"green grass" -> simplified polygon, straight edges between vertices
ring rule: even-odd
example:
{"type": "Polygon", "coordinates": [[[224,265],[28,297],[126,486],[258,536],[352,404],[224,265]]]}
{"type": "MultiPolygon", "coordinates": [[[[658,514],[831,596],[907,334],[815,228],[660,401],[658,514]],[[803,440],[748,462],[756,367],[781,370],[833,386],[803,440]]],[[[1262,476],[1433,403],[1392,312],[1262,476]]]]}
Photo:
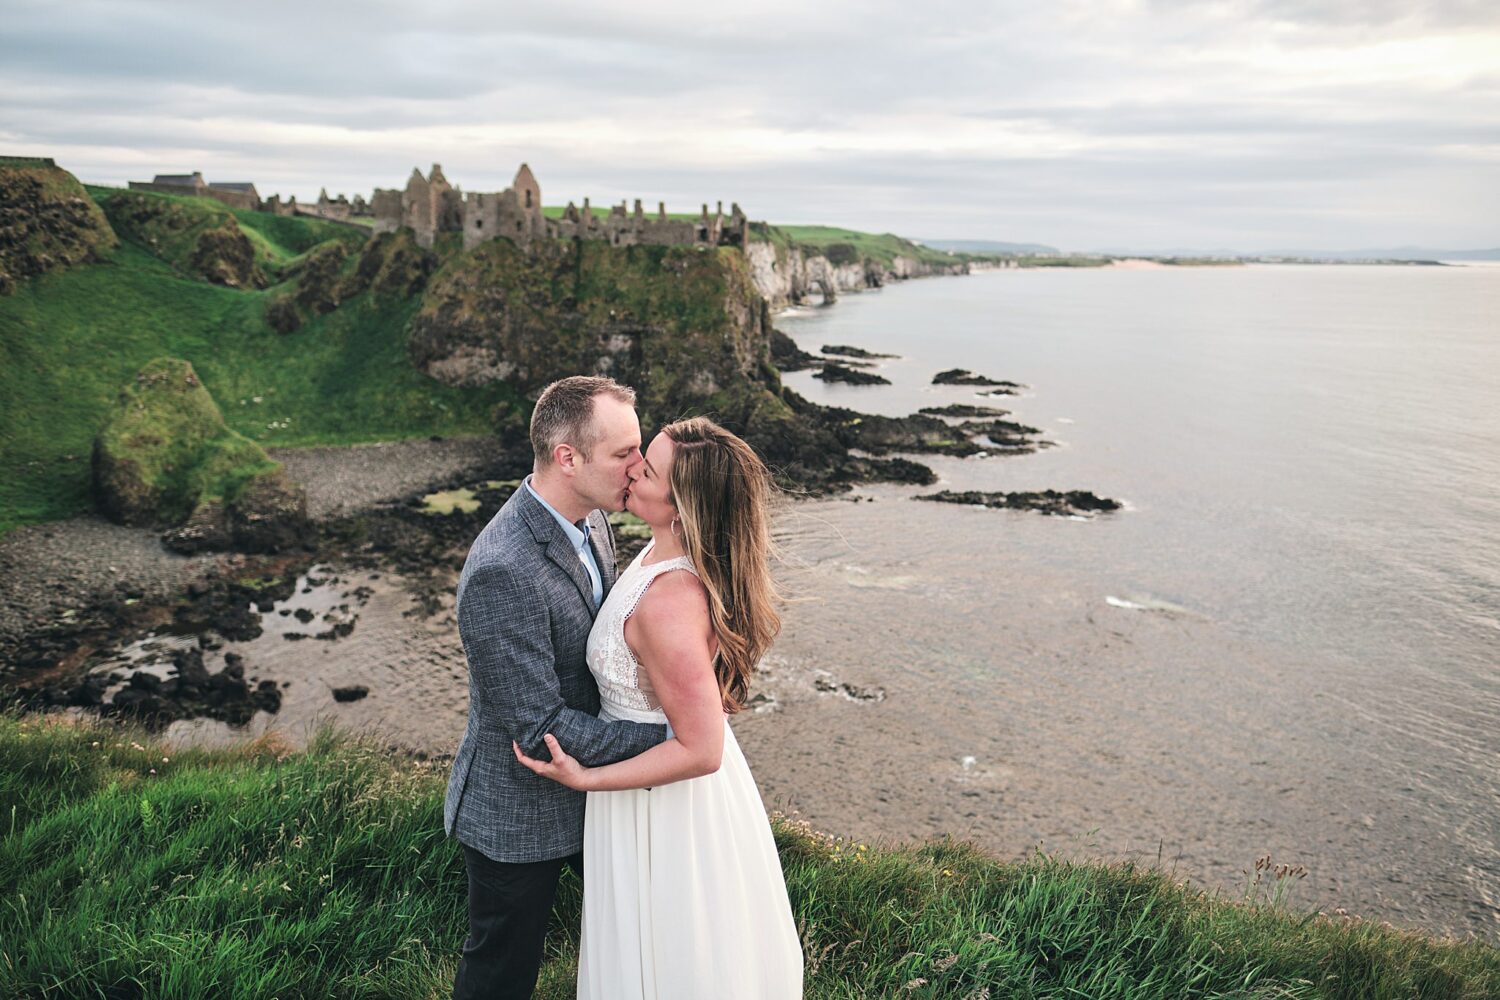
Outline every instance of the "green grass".
{"type": "MultiPolygon", "coordinates": [[[[387,754],[325,732],[306,753],[289,753],[269,738],[231,750],[175,750],[139,733],[39,717],[0,716],[0,995],[46,997],[153,996],[441,997],[447,994],[464,931],[465,882],[459,852],[440,827],[446,768],[387,754]]],[[[1445,942],[1371,923],[1297,914],[1262,886],[1241,900],[1214,899],[1146,868],[1062,861],[1039,854],[1024,863],[1003,863],[970,846],[948,842],[869,848],[778,820],[774,828],[807,960],[808,1000],[866,997],[1227,998],[1342,998],[1368,1000],[1495,997],[1500,989],[1500,953],[1488,945],[1445,942]]],[[[550,927],[539,998],[572,996],[581,888],[567,877],[550,927]]]]}
{"type": "MultiPolygon", "coordinates": [[[[150,359],[167,355],[191,362],[232,429],[265,446],[340,444],[440,435],[485,434],[496,402],[513,398],[513,390],[498,384],[479,389],[449,388],[415,371],[406,356],[406,325],[417,302],[376,302],[364,294],[284,337],[271,332],[264,321],[265,302],[279,290],[237,291],[186,278],[136,245],[124,242],[98,263],[26,282],[12,295],[0,299],[0,468],[0,533],[23,524],[60,518],[89,510],[89,456],[92,443],[122,385],[150,359]]],[[[277,244],[279,251],[291,257],[296,247],[277,244]]]]}

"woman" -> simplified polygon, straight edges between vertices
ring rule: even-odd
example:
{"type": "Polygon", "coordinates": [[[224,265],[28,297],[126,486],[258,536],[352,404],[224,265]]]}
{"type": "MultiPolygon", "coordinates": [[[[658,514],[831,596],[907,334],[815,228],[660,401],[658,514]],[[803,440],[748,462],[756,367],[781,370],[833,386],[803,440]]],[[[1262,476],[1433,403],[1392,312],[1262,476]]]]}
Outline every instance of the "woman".
{"type": "Polygon", "coordinates": [[[579,998],[665,1000],[711,997],[780,1000],[802,996],[802,954],[770,828],[757,789],[725,716],[743,706],[752,669],[780,629],[767,558],[769,478],[765,466],[745,442],[704,417],[671,423],[654,439],[632,475],[626,508],[649,524],[653,537],[610,590],[590,634],[587,659],[601,691],[601,717],[670,723],[672,738],[634,758],[594,769],[581,766],[547,734],[550,763],[515,754],[532,771],[588,793],[584,837],[585,894],[578,981],[579,998]]]}

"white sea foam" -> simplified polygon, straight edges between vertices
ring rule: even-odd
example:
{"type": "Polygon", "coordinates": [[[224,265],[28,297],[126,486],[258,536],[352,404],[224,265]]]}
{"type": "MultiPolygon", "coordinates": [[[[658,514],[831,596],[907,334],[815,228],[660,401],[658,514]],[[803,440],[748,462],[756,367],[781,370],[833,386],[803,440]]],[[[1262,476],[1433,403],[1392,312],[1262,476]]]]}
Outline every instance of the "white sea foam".
{"type": "Polygon", "coordinates": [[[1108,605],[1122,609],[1140,611],[1153,611],[1168,614],[1193,614],[1188,609],[1180,605],[1160,599],[1137,595],[1130,598],[1124,598],[1111,595],[1107,595],[1104,600],[1108,605]]]}

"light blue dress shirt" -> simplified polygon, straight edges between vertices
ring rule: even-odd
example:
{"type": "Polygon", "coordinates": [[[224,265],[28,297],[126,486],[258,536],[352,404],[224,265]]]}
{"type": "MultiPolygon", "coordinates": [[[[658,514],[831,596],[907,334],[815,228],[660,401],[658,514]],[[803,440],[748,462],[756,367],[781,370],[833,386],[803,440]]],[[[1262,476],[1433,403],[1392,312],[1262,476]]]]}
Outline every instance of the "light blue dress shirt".
{"type": "Polygon", "coordinates": [[[569,521],[546,501],[532,486],[528,477],[524,485],[531,493],[556,520],[565,533],[570,543],[576,551],[591,581],[593,606],[596,610],[602,604],[602,576],[592,549],[588,542],[591,529],[586,518],[580,526],[569,521]]]}

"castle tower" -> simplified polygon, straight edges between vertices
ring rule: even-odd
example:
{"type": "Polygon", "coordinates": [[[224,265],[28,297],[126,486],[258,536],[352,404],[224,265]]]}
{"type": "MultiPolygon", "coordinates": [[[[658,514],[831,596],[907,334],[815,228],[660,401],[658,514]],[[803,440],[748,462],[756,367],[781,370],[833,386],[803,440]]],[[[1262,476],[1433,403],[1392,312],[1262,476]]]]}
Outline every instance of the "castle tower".
{"type": "Polygon", "coordinates": [[[518,170],[510,188],[515,192],[518,208],[525,219],[528,238],[545,234],[545,225],[543,219],[541,194],[539,185],[528,165],[523,163],[518,170]]]}

